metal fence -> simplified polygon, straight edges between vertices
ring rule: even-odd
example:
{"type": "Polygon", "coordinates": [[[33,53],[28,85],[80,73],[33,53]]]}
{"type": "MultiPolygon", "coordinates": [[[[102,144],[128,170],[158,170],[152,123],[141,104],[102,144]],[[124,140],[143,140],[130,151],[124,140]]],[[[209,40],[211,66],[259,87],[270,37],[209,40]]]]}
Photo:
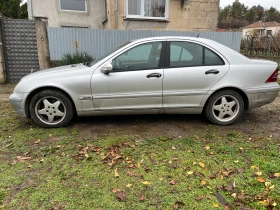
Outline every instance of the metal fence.
{"type": "Polygon", "coordinates": [[[148,37],[163,36],[180,36],[197,37],[199,33],[199,37],[213,40],[225,45],[239,52],[240,48],[241,38],[242,33],[238,32],[193,32],[171,31],[140,30],[114,30],[92,29],[68,28],[54,28],[50,27],[48,30],[49,44],[51,60],[60,60],[65,53],[75,53],[76,45],[75,47],[75,42],[77,39],[79,46],[79,52],[86,52],[93,56],[97,58],[105,54],[128,41],[136,39],[148,37]]]}

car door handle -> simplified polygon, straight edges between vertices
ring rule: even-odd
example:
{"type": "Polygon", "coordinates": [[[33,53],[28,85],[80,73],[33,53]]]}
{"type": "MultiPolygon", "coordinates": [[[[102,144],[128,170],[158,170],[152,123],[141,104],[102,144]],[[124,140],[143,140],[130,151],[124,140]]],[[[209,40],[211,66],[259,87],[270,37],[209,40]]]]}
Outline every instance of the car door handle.
{"type": "Polygon", "coordinates": [[[218,74],[220,72],[218,70],[212,69],[213,70],[209,70],[205,72],[206,75],[211,74],[218,74]]]}
{"type": "Polygon", "coordinates": [[[152,78],[153,77],[160,78],[162,75],[159,73],[152,73],[148,75],[147,74],[147,78],[152,78]]]}

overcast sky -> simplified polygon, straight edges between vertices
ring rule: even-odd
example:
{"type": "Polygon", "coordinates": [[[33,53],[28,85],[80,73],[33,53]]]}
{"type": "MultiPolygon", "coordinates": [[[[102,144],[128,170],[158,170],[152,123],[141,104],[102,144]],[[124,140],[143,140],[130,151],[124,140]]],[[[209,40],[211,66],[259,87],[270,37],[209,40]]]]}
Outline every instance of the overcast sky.
{"type": "MultiPolygon", "coordinates": [[[[276,9],[280,10],[280,0],[240,0],[240,3],[242,3],[246,6],[251,7],[259,4],[266,9],[268,9],[272,6],[278,8],[276,9]]],[[[230,4],[231,5],[236,0],[220,0],[220,7],[222,7],[222,8],[230,4]]]]}

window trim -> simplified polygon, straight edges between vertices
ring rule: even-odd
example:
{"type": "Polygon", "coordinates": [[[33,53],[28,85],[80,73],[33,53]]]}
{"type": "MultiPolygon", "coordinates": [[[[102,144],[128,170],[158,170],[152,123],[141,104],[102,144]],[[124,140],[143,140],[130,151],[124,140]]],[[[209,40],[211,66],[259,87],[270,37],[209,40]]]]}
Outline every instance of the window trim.
{"type": "Polygon", "coordinates": [[[88,11],[88,9],[87,0],[83,0],[85,1],[85,11],[75,10],[68,10],[62,9],[61,4],[61,0],[59,0],[59,8],[61,12],[72,12],[83,13],[87,13],[88,11]]]}
{"type": "Polygon", "coordinates": [[[179,40],[173,40],[171,41],[167,41],[167,43],[166,50],[167,48],[166,57],[168,59],[165,59],[165,69],[180,68],[196,67],[211,66],[222,66],[226,65],[226,64],[223,58],[215,52],[209,48],[201,44],[195,42],[179,40]],[[170,50],[171,42],[187,42],[197,44],[203,47],[202,53],[202,57],[203,61],[202,60],[203,65],[184,66],[180,66],[172,67],[170,65],[170,50]],[[205,49],[207,49],[209,50],[218,56],[223,62],[223,64],[217,65],[205,65],[205,49]]]}
{"type": "Polygon", "coordinates": [[[121,52],[121,53],[117,55],[113,58],[112,57],[111,61],[110,61],[112,65],[113,60],[130,50],[141,45],[147,44],[150,43],[160,42],[162,43],[162,47],[158,67],[153,68],[149,68],[136,70],[130,70],[122,71],[120,70],[116,71],[114,70],[110,73],[119,73],[130,72],[143,71],[147,70],[164,69],[165,67],[165,62],[166,46],[167,44],[165,40],[161,40],[156,41],[148,42],[141,43],[130,48],[126,50],[121,52]]]}
{"type": "Polygon", "coordinates": [[[166,1],[165,4],[165,17],[148,17],[144,16],[144,0],[141,0],[141,14],[139,15],[132,15],[128,14],[128,1],[130,0],[125,0],[125,9],[124,7],[125,11],[125,19],[132,19],[149,20],[168,20],[169,18],[169,0],[164,0],[166,1]]]}

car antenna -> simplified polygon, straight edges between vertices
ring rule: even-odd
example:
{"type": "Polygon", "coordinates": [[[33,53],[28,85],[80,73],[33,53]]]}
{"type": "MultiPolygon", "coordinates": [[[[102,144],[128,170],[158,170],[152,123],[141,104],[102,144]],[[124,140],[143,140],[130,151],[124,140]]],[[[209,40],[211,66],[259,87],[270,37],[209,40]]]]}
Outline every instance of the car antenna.
{"type": "Polygon", "coordinates": [[[199,37],[200,33],[198,33],[197,38],[199,37]]]}

